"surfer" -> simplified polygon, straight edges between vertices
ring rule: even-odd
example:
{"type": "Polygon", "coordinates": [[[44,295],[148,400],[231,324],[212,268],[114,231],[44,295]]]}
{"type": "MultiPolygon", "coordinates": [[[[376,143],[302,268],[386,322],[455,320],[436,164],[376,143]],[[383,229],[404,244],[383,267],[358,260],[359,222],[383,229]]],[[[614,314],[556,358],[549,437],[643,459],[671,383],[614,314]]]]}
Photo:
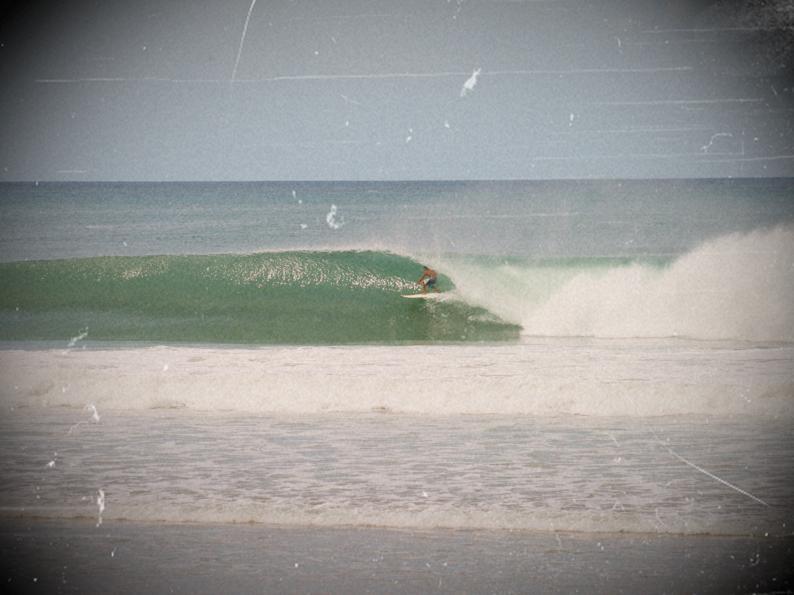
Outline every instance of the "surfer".
{"type": "Polygon", "coordinates": [[[440,291],[435,286],[437,279],[438,275],[436,271],[424,265],[422,275],[417,282],[418,284],[422,286],[422,292],[425,293],[430,289],[432,289],[437,292],[440,291]]]}

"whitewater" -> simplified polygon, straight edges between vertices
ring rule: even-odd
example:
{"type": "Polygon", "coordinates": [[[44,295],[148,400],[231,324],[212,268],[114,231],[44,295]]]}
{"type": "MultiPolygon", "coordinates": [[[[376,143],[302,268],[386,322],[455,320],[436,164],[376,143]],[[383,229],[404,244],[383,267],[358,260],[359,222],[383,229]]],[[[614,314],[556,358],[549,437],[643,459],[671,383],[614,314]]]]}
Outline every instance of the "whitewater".
{"type": "Polygon", "coordinates": [[[90,184],[3,185],[0,203],[0,406],[0,463],[5,470],[0,517],[86,520],[106,527],[125,522],[230,524],[277,526],[522,531],[562,534],[695,535],[790,538],[794,504],[791,427],[794,410],[794,212],[790,181],[717,181],[434,183],[90,184]],[[414,292],[423,264],[439,270],[444,301],[404,300],[400,294],[414,292]]]}
{"type": "Polygon", "coordinates": [[[524,335],[559,337],[684,337],[696,339],[731,339],[755,341],[794,341],[794,310],[791,306],[791,297],[794,293],[794,226],[780,226],[769,229],[730,234],[708,241],[666,264],[649,264],[628,260],[616,266],[607,259],[577,259],[570,267],[563,262],[516,262],[493,265],[486,270],[473,264],[440,259],[438,266],[452,276],[461,294],[507,320],[520,325],[524,335]]]}
{"type": "Polygon", "coordinates": [[[365,413],[455,415],[646,417],[720,414],[731,418],[790,419],[794,410],[794,386],[790,366],[794,350],[793,345],[659,340],[589,340],[540,338],[507,345],[363,346],[236,347],[134,346],[119,347],[87,343],[52,349],[21,349],[6,343],[2,355],[4,365],[3,404],[16,410],[45,407],[76,414],[89,403],[104,411],[143,411],[176,410],[206,414],[286,414],[365,413]]]}
{"type": "Polygon", "coordinates": [[[0,263],[0,280],[5,288],[0,298],[0,339],[55,339],[83,326],[97,340],[197,341],[222,343],[299,344],[336,344],[361,342],[511,340],[519,336],[726,339],[754,341],[794,341],[794,314],[789,304],[794,284],[791,256],[794,252],[794,226],[779,226],[715,238],[676,258],[608,258],[602,257],[501,259],[491,256],[425,255],[405,256],[388,251],[348,250],[262,252],[248,255],[123,256],[0,263]],[[438,288],[446,293],[443,303],[405,303],[400,295],[419,291],[414,279],[423,261],[443,272],[438,288]]]}

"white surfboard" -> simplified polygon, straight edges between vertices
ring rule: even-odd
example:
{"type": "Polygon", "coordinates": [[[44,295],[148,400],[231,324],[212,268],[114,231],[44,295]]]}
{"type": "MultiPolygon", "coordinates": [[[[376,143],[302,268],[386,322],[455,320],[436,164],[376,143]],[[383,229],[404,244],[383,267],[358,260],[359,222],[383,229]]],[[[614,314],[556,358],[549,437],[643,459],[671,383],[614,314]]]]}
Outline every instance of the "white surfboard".
{"type": "Polygon", "coordinates": [[[444,294],[437,292],[427,292],[429,293],[406,294],[402,294],[402,297],[410,299],[424,299],[431,300],[444,299],[444,294]]]}

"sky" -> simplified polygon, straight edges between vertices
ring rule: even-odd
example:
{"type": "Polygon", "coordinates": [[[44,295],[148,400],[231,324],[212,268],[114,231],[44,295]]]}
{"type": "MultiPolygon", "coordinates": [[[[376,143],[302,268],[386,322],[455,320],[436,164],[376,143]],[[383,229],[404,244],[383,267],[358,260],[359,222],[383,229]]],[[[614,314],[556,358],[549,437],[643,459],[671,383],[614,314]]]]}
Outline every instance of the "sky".
{"type": "Polygon", "coordinates": [[[359,180],[745,177],[794,175],[794,4],[789,0],[592,0],[75,0],[68,2],[28,0],[3,7],[0,28],[0,181],[39,180],[359,180]]]}

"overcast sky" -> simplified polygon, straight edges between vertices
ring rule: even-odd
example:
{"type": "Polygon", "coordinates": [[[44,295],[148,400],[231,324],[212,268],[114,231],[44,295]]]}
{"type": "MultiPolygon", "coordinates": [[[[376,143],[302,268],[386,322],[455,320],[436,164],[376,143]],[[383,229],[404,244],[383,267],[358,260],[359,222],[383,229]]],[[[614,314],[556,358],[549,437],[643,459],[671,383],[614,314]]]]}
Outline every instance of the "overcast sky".
{"type": "Polygon", "coordinates": [[[794,175],[794,4],[789,0],[750,1],[566,0],[251,0],[116,0],[37,2],[29,0],[4,10],[0,33],[0,180],[336,180],[782,176],[794,175]]]}

